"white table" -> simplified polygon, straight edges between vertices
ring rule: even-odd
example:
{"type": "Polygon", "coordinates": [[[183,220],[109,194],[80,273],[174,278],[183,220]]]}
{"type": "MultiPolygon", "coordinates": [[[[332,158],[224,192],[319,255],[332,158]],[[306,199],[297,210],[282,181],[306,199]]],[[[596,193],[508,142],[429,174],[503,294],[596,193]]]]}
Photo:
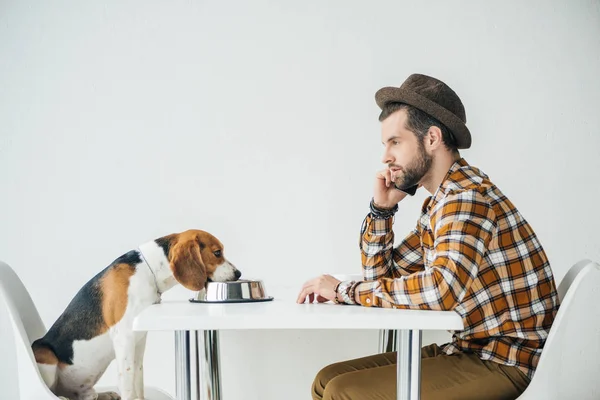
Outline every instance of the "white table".
{"type": "Polygon", "coordinates": [[[398,331],[396,335],[398,354],[397,373],[397,400],[416,400],[420,398],[421,340],[421,330],[463,330],[463,323],[458,314],[452,311],[447,312],[370,308],[357,306],[337,305],[331,303],[313,304],[297,304],[291,299],[281,299],[276,297],[273,301],[249,303],[219,304],[191,303],[187,301],[166,302],[148,307],[134,321],[134,331],[175,331],[176,371],[176,394],[178,400],[191,400],[190,347],[190,333],[196,333],[196,367],[201,361],[208,370],[207,395],[210,400],[220,400],[221,392],[218,335],[219,330],[274,329],[353,329],[394,330],[398,331]]]}

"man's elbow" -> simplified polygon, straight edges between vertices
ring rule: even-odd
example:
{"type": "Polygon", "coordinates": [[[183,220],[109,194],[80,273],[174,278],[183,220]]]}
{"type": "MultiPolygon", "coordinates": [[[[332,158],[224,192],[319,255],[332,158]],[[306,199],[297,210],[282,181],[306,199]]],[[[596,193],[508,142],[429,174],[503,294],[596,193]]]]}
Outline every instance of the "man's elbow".
{"type": "Polygon", "coordinates": [[[460,303],[459,299],[452,293],[450,289],[447,286],[440,290],[439,296],[439,300],[436,304],[436,311],[454,311],[460,303]]]}

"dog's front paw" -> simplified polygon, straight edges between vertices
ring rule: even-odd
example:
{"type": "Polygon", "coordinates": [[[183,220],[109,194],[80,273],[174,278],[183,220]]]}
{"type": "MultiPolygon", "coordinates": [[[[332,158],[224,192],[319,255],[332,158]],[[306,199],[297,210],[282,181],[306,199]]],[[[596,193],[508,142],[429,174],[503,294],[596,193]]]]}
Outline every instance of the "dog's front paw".
{"type": "Polygon", "coordinates": [[[98,394],[97,400],[121,400],[121,396],[118,393],[114,392],[103,392],[98,394]]]}

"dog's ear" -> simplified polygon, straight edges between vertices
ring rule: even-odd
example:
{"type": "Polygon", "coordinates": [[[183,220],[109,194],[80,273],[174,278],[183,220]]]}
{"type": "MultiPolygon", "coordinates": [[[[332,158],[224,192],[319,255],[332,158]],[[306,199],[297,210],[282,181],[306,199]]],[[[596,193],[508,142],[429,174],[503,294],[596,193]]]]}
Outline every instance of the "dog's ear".
{"type": "Polygon", "coordinates": [[[205,265],[202,260],[199,243],[195,238],[179,241],[174,244],[171,250],[171,266],[175,279],[185,287],[190,290],[197,291],[202,290],[205,286],[207,279],[207,274],[205,265]]]}

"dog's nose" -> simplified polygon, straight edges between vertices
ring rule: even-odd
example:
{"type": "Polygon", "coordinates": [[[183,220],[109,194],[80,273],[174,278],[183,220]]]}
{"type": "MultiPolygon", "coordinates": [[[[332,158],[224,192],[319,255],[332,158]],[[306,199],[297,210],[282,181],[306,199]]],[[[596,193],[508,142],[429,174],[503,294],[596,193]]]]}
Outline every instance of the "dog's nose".
{"type": "Polygon", "coordinates": [[[240,278],[242,274],[239,270],[236,269],[234,273],[235,278],[236,280],[240,278]]]}

